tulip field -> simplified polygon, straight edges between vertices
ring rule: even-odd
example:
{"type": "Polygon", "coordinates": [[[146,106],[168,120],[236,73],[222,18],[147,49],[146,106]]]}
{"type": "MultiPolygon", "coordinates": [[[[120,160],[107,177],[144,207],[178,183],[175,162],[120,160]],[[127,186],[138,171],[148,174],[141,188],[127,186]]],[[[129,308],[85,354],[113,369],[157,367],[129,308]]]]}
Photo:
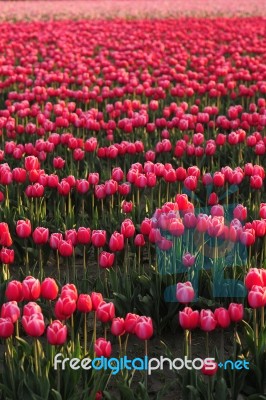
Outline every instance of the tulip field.
{"type": "Polygon", "coordinates": [[[0,362],[0,398],[6,400],[149,400],[266,400],[266,185],[266,3],[258,0],[193,1],[92,0],[88,1],[0,1],[0,362]]]}

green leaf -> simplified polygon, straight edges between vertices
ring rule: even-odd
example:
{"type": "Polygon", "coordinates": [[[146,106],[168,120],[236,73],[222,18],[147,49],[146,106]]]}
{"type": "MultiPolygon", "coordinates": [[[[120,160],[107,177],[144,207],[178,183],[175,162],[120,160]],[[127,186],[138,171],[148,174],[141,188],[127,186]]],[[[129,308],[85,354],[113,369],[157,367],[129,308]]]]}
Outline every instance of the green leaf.
{"type": "Polygon", "coordinates": [[[219,378],[221,379],[217,380],[215,387],[215,400],[225,400],[227,399],[228,391],[227,385],[225,379],[223,378],[219,378]]]}
{"type": "Polygon", "coordinates": [[[51,394],[54,400],[62,400],[62,397],[60,393],[54,389],[52,389],[51,392],[51,394]]]}
{"type": "Polygon", "coordinates": [[[16,339],[19,343],[22,348],[23,352],[26,356],[30,356],[32,352],[32,348],[29,343],[20,337],[16,336],[16,339]]]}
{"type": "Polygon", "coordinates": [[[131,389],[123,384],[122,385],[118,385],[118,388],[121,395],[122,399],[132,400],[136,400],[134,395],[132,389],[131,389]]]}

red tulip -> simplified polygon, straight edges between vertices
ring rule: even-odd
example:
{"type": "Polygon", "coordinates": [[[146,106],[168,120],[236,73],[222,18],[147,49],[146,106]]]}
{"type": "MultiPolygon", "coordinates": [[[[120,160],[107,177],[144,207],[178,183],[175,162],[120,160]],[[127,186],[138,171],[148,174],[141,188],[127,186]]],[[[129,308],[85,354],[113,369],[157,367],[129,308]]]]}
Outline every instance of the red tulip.
{"type": "Polygon", "coordinates": [[[197,223],[196,228],[198,231],[203,233],[207,231],[210,223],[210,217],[206,214],[199,214],[197,218],[197,223]]]}
{"type": "Polygon", "coordinates": [[[195,263],[195,256],[194,256],[187,252],[187,253],[184,254],[182,258],[182,262],[185,267],[188,268],[192,267],[195,263]]]}
{"type": "Polygon", "coordinates": [[[67,338],[67,329],[66,325],[62,324],[62,322],[58,320],[54,320],[47,328],[47,339],[49,344],[54,345],[62,345],[66,342],[67,338]]]}
{"type": "Polygon", "coordinates": [[[10,320],[14,323],[19,319],[20,315],[20,310],[18,306],[16,301],[11,301],[6,303],[5,302],[2,306],[1,311],[1,318],[10,318],[10,320]]]}
{"type": "Polygon", "coordinates": [[[95,311],[98,309],[99,304],[103,302],[103,297],[101,293],[93,292],[91,294],[92,306],[92,310],[95,311]]]}
{"type": "Polygon", "coordinates": [[[241,233],[240,234],[240,242],[245,245],[248,246],[250,246],[254,244],[255,242],[255,230],[253,229],[243,229],[241,233]]]}
{"type": "Polygon", "coordinates": [[[257,237],[264,237],[266,232],[266,220],[253,220],[251,226],[255,231],[256,238],[257,237]]]}
{"type": "Polygon", "coordinates": [[[251,289],[248,294],[248,302],[251,308],[257,308],[264,307],[266,304],[266,288],[264,287],[254,285],[251,289]]]}
{"type": "Polygon", "coordinates": [[[115,336],[122,336],[125,332],[125,322],[123,318],[122,318],[116,317],[118,318],[113,318],[111,326],[111,333],[115,336]]]}
{"type": "Polygon", "coordinates": [[[115,308],[113,303],[112,302],[106,303],[107,302],[103,302],[99,304],[97,309],[96,312],[97,319],[105,323],[112,320],[115,316],[115,308]]]}
{"type": "Polygon", "coordinates": [[[11,246],[13,242],[9,231],[9,228],[7,224],[8,223],[0,222],[0,245],[7,247],[9,247],[11,246]]]}
{"type": "Polygon", "coordinates": [[[218,237],[222,235],[224,231],[224,217],[221,217],[215,216],[209,219],[209,221],[208,230],[207,228],[208,234],[212,237],[218,237]]]}
{"type": "Polygon", "coordinates": [[[9,282],[8,282],[5,293],[5,295],[8,301],[15,301],[19,302],[23,300],[23,294],[22,283],[19,281],[13,280],[9,282]]]}
{"type": "Polygon", "coordinates": [[[112,350],[111,344],[110,341],[107,341],[103,338],[98,338],[95,343],[94,346],[94,350],[97,357],[110,357],[112,350]]]}
{"type": "Polygon", "coordinates": [[[137,234],[134,240],[135,247],[136,246],[144,246],[145,244],[144,236],[141,234],[137,234]]]}
{"type": "Polygon", "coordinates": [[[248,290],[251,290],[252,286],[258,286],[265,287],[266,285],[266,270],[263,269],[251,268],[248,272],[245,278],[245,285],[248,290]]]}
{"type": "Polygon", "coordinates": [[[102,230],[93,230],[92,232],[91,241],[93,245],[93,246],[98,247],[103,247],[105,245],[106,241],[106,231],[102,230]]]}
{"type": "Polygon", "coordinates": [[[52,278],[47,277],[44,280],[41,284],[41,297],[48,300],[53,300],[57,297],[58,293],[58,287],[55,280],[52,278]]]}
{"type": "Polygon", "coordinates": [[[14,326],[10,318],[0,318],[0,337],[5,339],[13,335],[14,330],[14,326]]]}
{"type": "Polygon", "coordinates": [[[87,313],[91,311],[92,311],[92,301],[90,295],[86,294],[80,294],[78,298],[77,305],[77,310],[81,311],[79,312],[87,313]]]}
{"type": "Polygon", "coordinates": [[[83,194],[87,193],[89,189],[89,182],[85,179],[81,179],[76,181],[76,188],[78,193],[83,194]]]}
{"type": "Polygon", "coordinates": [[[3,185],[10,185],[8,184],[12,183],[13,178],[12,177],[12,172],[7,169],[2,168],[0,176],[0,183],[3,185]]]}
{"type": "Polygon", "coordinates": [[[133,204],[132,201],[128,202],[124,200],[121,205],[122,211],[124,213],[131,213],[133,208],[133,204]]]}
{"type": "Polygon", "coordinates": [[[23,308],[23,315],[27,316],[31,316],[33,314],[42,314],[42,310],[40,306],[35,302],[28,302],[23,308]]]}
{"type": "Polygon", "coordinates": [[[133,236],[134,236],[135,232],[135,227],[133,223],[130,219],[126,219],[122,222],[121,227],[121,233],[125,238],[129,238],[133,236]]]}
{"type": "Polygon", "coordinates": [[[85,245],[90,243],[91,239],[91,232],[90,228],[80,227],[77,232],[77,240],[79,244],[81,244],[85,245]]]}
{"type": "Polygon", "coordinates": [[[110,240],[109,241],[109,247],[112,252],[120,251],[123,250],[124,246],[124,238],[123,234],[117,233],[119,232],[114,232],[111,236],[110,240]]]}
{"type": "Polygon", "coordinates": [[[63,158],[59,157],[55,157],[53,160],[53,165],[55,169],[60,169],[64,168],[65,162],[65,160],[63,158]]]}
{"type": "Polygon", "coordinates": [[[73,245],[71,241],[72,240],[61,240],[59,243],[58,248],[59,254],[64,257],[69,257],[73,255],[73,249],[74,251],[73,245]]]}
{"type": "Polygon", "coordinates": [[[105,186],[106,185],[103,184],[99,185],[95,185],[94,194],[95,192],[95,197],[98,199],[104,199],[106,197],[105,186]]]}
{"type": "Polygon", "coordinates": [[[145,235],[149,235],[152,227],[151,223],[151,219],[147,218],[145,218],[142,222],[140,228],[142,234],[145,235]]]}
{"type": "Polygon", "coordinates": [[[232,322],[239,322],[243,319],[244,313],[244,308],[242,304],[232,303],[230,303],[228,310],[230,318],[232,322]]]}
{"type": "Polygon", "coordinates": [[[245,220],[247,217],[247,208],[242,205],[243,204],[238,204],[235,208],[233,212],[234,218],[236,218],[241,221],[245,220]]]}
{"type": "Polygon", "coordinates": [[[47,181],[47,186],[51,188],[57,188],[59,183],[59,177],[57,175],[53,174],[49,175],[48,174],[47,181]]]}
{"type": "Polygon", "coordinates": [[[171,218],[170,221],[169,228],[168,228],[170,233],[175,237],[182,236],[184,232],[184,226],[182,221],[181,218],[171,218]]]}
{"type": "Polygon", "coordinates": [[[157,244],[158,248],[162,250],[162,251],[166,251],[170,249],[173,246],[173,242],[172,241],[167,239],[163,237],[162,237],[160,241],[157,244]]]}
{"type": "Polygon", "coordinates": [[[33,156],[29,156],[25,157],[25,169],[28,171],[35,169],[38,170],[40,167],[39,161],[37,157],[33,156]]]}
{"type": "Polygon", "coordinates": [[[76,301],[71,298],[72,297],[67,296],[63,298],[60,297],[57,301],[55,305],[55,315],[57,319],[61,320],[65,320],[71,317],[71,316],[74,312],[76,309],[76,301]]]}
{"type": "Polygon", "coordinates": [[[259,214],[260,218],[266,219],[266,203],[261,203],[260,205],[260,209],[259,214]]]}
{"type": "Polygon", "coordinates": [[[222,205],[216,204],[218,205],[213,205],[211,208],[211,216],[214,217],[223,217],[224,215],[224,209],[222,205]]]}
{"type": "Polygon", "coordinates": [[[24,300],[35,300],[39,298],[40,296],[41,290],[40,281],[31,276],[27,276],[22,282],[22,291],[24,300]]]}
{"type": "Polygon", "coordinates": [[[162,240],[162,236],[160,230],[161,229],[151,228],[149,235],[149,241],[152,243],[157,243],[161,241],[162,240]]]}
{"type": "Polygon", "coordinates": [[[112,179],[105,182],[105,191],[106,195],[112,195],[116,193],[118,189],[118,183],[114,180],[112,179]]]}
{"type": "Polygon", "coordinates": [[[179,282],[176,287],[176,299],[181,303],[185,304],[190,302],[194,300],[195,294],[194,290],[190,281],[187,282],[183,283],[179,282]]]}
{"type": "Polygon", "coordinates": [[[176,182],[177,177],[176,176],[176,171],[172,168],[168,170],[165,169],[164,174],[164,179],[166,182],[170,182],[171,183],[176,182]]]}
{"type": "Polygon", "coordinates": [[[149,317],[148,317],[143,316],[139,317],[135,326],[134,332],[138,338],[142,340],[146,340],[150,339],[153,334],[153,326],[152,319],[149,317]]]}
{"type": "Polygon", "coordinates": [[[70,192],[71,188],[68,182],[64,180],[63,179],[60,183],[59,182],[57,186],[57,190],[59,194],[59,195],[63,196],[67,196],[70,192]]]}
{"type": "Polygon", "coordinates": [[[204,375],[211,376],[215,375],[218,369],[218,364],[216,362],[212,362],[210,366],[210,362],[208,362],[208,365],[205,361],[204,364],[201,370],[201,371],[204,375]]]}
{"type": "Polygon", "coordinates": [[[99,266],[102,268],[108,268],[112,267],[112,266],[114,262],[115,256],[113,253],[105,252],[107,251],[103,251],[100,253],[99,260],[99,266]]]}
{"type": "Polygon", "coordinates": [[[20,183],[24,183],[26,181],[27,173],[25,169],[21,168],[14,168],[12,172],[12,177],[14,182],[20,183]]]}
{"type": "Polygon", "coordinates": [[[92,137],[87,140],[86,141],[84,144],[84,148],[86,152],[94,152],[96,150],[97,146],[97,139],[94,137],[92,137]]]}
{"type": "Polygon", "coordinates": [[[255,175],[250,177],[250,184],[251,188],[257,189],[261,189],[263,185],[263,180],[259,175],[255,175]]]}
{"type": "Polygon", "coordinates": [[[76,286],[73,284],[67,284],[63,286],[61,290],[61,294],[60,297],[62,298],[66,297],[70,297],[72,300],[77,301],[78,297],[78,292],[76,286]]]}
{"type": "Polygon", "coordinates": [[[119,167],[115,167],[114,169],[113,167],[112,174],[112,179],[118,182],[122,181],[124,177],[124,174],[121,168],[119,167]]]}
{"type": "Polygon", "coordinates": [[[191,330],[196,328],[199,324],[199,311],[195,310],[194,312],[190,307],[185,307],[184,310],[179,312],[179,322],[182,328],[185,329],[191,330]]]}
{"type": "Polygon", "coordinates": [[[80,161],[84,159],[85,153],[82,149],[78,148],[76,148],[75,150],[74,148],[73,155],[73,159],[76,161],[80,161]]]}
{"type": "Polygon", "coordinates": [[[204,331],[209,332],[215,329],[217,325],[217,321],[212,311],[210,310],[204,310],[204,309],[200,311],[200,328],[204,331]]]}
{"type": "Polygon", "coordinates": [[[71,188],[75,187],[76,183],[76,180],[74,176],[73,175],[69,175],[69,176],[65,178],[65,179],[70,186],[71,188]]]}
{"type": "Polygon", "coordinates": [[[3,264],[12,264],[14,261],[14,250],[8,249],[3,247],[0,251],[0,259],[3,264]]]}
{"type": "Polygon", "coordinates": [[[88,180],[89,184],[93,185],[97,185],[99,182],[99,173],[89,173],[88,180]]]}
{"type": "Polygon", "coordinates": [[[190,213],[186,213],[183,218],[183,223],[186,228],[190,229],[195,228],[195,227],[197,224],[197,218],[194,213],[188,212],[190,213]]]}
{"type": "Polygon", "coordinates": [[[41,227],[37,227],[33,232],[32,234],[33,240],[35,244],[42,245],[46,243],[47,243],[49,236],[49,232],[48,228],[41,227]]]}
{"type": "Polygon", "coordinates": [[[30,220],[26,219],[27,220],[18,220],[16,226],[16,234],[21,238],[28,238],[31,234],[31,224],[30,220]]]}
{"type": "Polygon", "coordinates": [[[45,330],[45,325],[43,317],[43,315],[39,313],[37,314],[33,314],[29,316],[25,316],[25,314],[22,318],[22,325],[27,335],[34,337],[37,337],[42,336],[45,330]]]}
{"type": "Polygon", "coordinates": [[[198,184],[197,177],[195,176],[189,176],[184,180],[184,184],[185,188],[186,188],[191,191],[195,191],[197,187],[197,182],[198,184]]]}
{"type": "Polygon", "coordinates": [[[135,332],[135,328],[138,321],[140,317],[140,316],[136,314],[128,313],[125,318],[125,331],[128,333],[134,334],[135,332]]]}
{"type": "Polygon", "coordinates": [[[208,186],[208,185],[212,185],[213,183],[213,178],[211,174],[209,173],[205,173],[202,177],[202,181],[203,185],[208,186]]]}
{"type": "Polygon", "coordinates": [[[58,250],[59,244],[63,238],[63,235],[60,233],[52,233],[49,240],[50,247],[54,250],[58,250]]]}
{"type": "Polygon", "coordinates": [[[214,192],[210,194],[208,200],[208,205],[213,206],[217,204],[218,204],[219,199],[218,198],[217,194],[214,192]]]}
{"type": "Polygon", "coordinates": [[[215,172],[213,176],[213,184],[218,187],[222,187],[223,186],[225,182],[225,178],[223,173],[221,172],[215,172]]]}
{"type": "Polygon", "coordinates": [[[71,241],[71,244],[74,246],[76,246],[78,241],[77,232],[75,229],[70,229],[65,231],[65,237],[66,241],[71,241]]]}
{"type": "Polygon", "coordinates": [[[228,310],[222,307],[215,309],[214,314],[215,317],[217,321],[217,327],[220,327],[224,329],[228,327],[230,324],[230,315],[228,310]]]}
{"type": "Polygon", "coordinates": [[[175,200],[178,205],[178,207],[180,211],[184,211],[187,210],[189,201],[188,200],[188,196],[185,194],[180,194],[176,195],[176,196],[175,200]]]}
{"type": "Polygon", "coordinates": [[[131,189],[131,187],[130,183],[126,183],[128,182],[124,183],[118,186],[118,191],[121,196],[126,196],[130,193],[131,189]]]}

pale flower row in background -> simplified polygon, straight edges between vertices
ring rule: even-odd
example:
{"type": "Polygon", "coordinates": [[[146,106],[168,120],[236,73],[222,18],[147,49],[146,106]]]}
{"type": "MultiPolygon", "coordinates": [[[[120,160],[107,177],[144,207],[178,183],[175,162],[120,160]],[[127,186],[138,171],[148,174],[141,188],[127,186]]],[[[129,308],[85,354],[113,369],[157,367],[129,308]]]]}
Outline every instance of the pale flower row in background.
{"type": "Polygon", "coordinates": [[[138,0],[134,1],[124,0],[87,0],[84,1],[0,1],[0,21],[9,20],[36,20],[59,19],[74,19],[89,18],[93,19],[110,18],[160,18],[184,16],[190,16],[201,17],[208,16],[212,17],[219,16],[266,16],[266,1],[258,0],[218,0],[214,2],[213,0],[188,0],[185,2],[182,0],[138,0]]]}

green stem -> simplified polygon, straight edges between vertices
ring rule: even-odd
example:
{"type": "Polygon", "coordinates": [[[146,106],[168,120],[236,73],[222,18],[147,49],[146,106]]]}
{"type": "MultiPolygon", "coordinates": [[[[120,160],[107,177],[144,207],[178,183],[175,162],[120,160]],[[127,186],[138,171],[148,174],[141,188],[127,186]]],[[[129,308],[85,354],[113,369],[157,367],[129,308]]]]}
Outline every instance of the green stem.
{"type": "Polygon", "coordinates": [[[29,256],[28,252],[27,239],[24,239],[25,251],[25,256],[26,272],[26,276],[30,275],[29,274],[29,256]]]}
{"type": "MultiPolygon", "coordinates": [[[[96,339],[97,323],[96,315],[96,311],[94,311],[94,315],[93,326],[93,346],[95,345],[96,339]]],[[[94,352],[94,359],[95,357],[95,350],[94,352]]]]}
{"type": "Polygon", "coordinates": [[[209,356],[209,332],[206,332],[206,352],[208,358],[209,356]]]}
{"type": "Polygon", "coordinates": [[[34,354],[34,362],[36,375],[39,377],[40,376],[39,363],[38,345],[37,339],[38,338],[34,338],[34,350],[33,348],[34,354]]]}
{"type": "Polygon", "coordinates": [[[72,312],[71,319],[71,345],[72,355],[74,352],[74,319],[73,314],[72,312]]]}
{"type": "Polygon", "coordinates": [[[88,314],[84,313],[84,353],[86,356],[87,352],[87,315],[88,314]]]}
{"type": "Polygon", "coordinates": [[[59,252],[57,248],[56,253],[56,261],[57,265],[58,279],[60,282],[60,261],[59,252]]]}
{"type": "Polygon", "coordinates": [[[84,244],[83,249],[83,270],[84,280],[86,280],[86,247],[84,244]]]}
{"type": "Polygon", "coordinates": [[[42,250],[42,246],[40,245],[38,250],[39,254],[39,262],[40,276],[40,280],[44,279],[43,278],[43,263],[42,250]]]}
{"type": "Polygon", "coordinates": [[[185,341],[184,346],[184,355],[188,357],[189,359],[189,330],[186,329],[184,332],[184,340],[185,338],[184,343],[185,341]]]}
{"type": "Polygon", "coordinates": [[[118,336],[119,348],[119,353],[120,357],[123,357],[123,351],[122,347],[121,336],[118,336]]]}
{"type": "Polygon", "coordinates": [[[127,334],[126,339],[124,345],[124,354],[126,355],[127,348],[129,336],[129,334],[127,334]]]}

